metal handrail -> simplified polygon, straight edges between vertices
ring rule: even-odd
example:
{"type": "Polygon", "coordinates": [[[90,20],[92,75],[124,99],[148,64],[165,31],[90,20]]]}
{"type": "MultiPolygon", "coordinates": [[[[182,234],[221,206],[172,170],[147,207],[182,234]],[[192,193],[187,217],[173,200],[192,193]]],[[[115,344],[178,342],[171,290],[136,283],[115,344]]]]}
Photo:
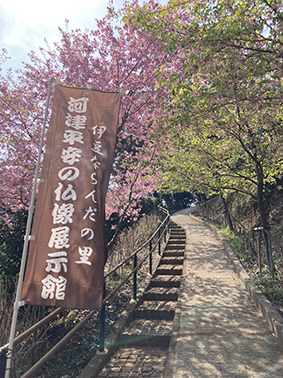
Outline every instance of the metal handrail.
{"type": "MultiPolygon", "coordinates": [[[[164,219],[157,228],[150,238],[145,242],[135,251],[118,265],[104,276],[104,280],[122,266],[126,264],[130,259],[134,257],[149,244],[150,244],[156,235],[162,228],[164,226],[163,232],[159,234],[158,239],[154,245],[146,255],[134,269],[124,278],[122,282],[103,299],[103,306],[100,313],[105,313],[105,305],[120,289],[129,279],[133,275],[138,271],[148,257],[152,255],[157,245],[159,245],[162,238],[167,232],[170,221],[170,215],[168,210],[158,205],[158,208],[166,214],[164,219]]],[[[84,325],[86,321],[90,319],[95,314],[97,310],[93,310],[66,335],[30,369],[20,378],[29,378],[55,353],[84,325]]],[[[58,308],[50,314],[48,316],[37,323],[16,338],[14,342],[19,343],[25,339],[28,335],[36,330],[43,324],[47,322],[46,318],[50,319],[62,311],[62,308],[58,308]]],[[[104,351],[104,330],[101,334],[103,339],[100,339],[99,351],[104,351]]],[[[6,350],[6,346],[0,347],[0,354],[6,350]]],[[[99,326],[104,328],[104,323],[99,326]]],[[[105,319],[101,319],[101,323],[104,322],[105,319]]]]}
{"type": "MultiPolygon", "coordinates": [[[[122,262],[108,273],[105,278],[110,276],[112,274],[119,268],[128,262],[132,258],[134,258],[134,269],[123,279],[121,283],[108,294],[103,300],[103,305],[100,314],[100,327],[99,348],[99,352],[102,353],[104,352],[104,341],[105,337],[104,333],[105,323],[105,305],[120,289],[130,278],[132,276],[134,276],[133,281],[133,298],[135,301],[136,291],[136,273],[140,268],[146,259],[150,256],[150,275],[152,272],[152,261],[151,256],[157,245],[160,245],[161,238],[167,230],[169,226],[170,220],[170,216],[169,211],[165,209],[159,205],[160,210],[166,213],[165,219],[160,224],[155,231],[147,241],[122,262]],[[145,248],[149,243],[150,250],[142,260],[139,264],[136,264],[136,257],[138,253],[145,248]],[[164,229],[153,248],[152,245],[152,240],[160,230],[164,225],[164,229]],[[167,227],[165,226],[167,222],[167,227]]],[[[105,294],[105,283],[104,285],[104,296],[105,294]]]]}
{"type": "MultiPolygon", "coordinates": [[[[118,265],[106,274],[105,273],[104,279],[105,279],[115,272],[117,270],[122,266],[124,265],[132,258],[138,253],[142,250],[151,242],[158,232],[166,222],[170,216],[169,212],[168,212],[167,216],[147,241],[143,243],[140,247],[124,260],[118,265]]],[[[162,207],[159,208],[163,209],[162,207]]]]}
{"type": "MultiPolygon", "coordinates": [[[[28,329],[22,333],[14,339],[14,345],[16,345],[20,343],[27,338],[30,334],[34,332],[43,325],[45,324],[55,316],[63,311],[63,308],[59,307],[58,308],[39,321],[28,329]]],[[[0,348],[0,355],[2,354],[2,350],[8,347],[9,345],[8,343],[6,344],[0,348]]]]}
{"type": "MultiPolygon", "coordinates": [[[[156,247],[159,243],[164,235],[165,230],[164,230],[152,248],[137,266],[137,267],[132,270],[117,287],[110,292],[107,297],[103,300],[103,304],[104,304],[116,294],[119,290],[129,279],[135,272],[139,270],[139,269],[147,258],[152,254],[156,247]]],[[[127,262],[136,255],[150,243],[156,235],[157,233],[162,227],[166,222],[170,216],[169,214],[165,219],[160,225],[154,233],[142,246],[138,248],[138,250],[133,253],[116,267],[109,272],[104,278],[110,277],[108,276],[113,273],[127,262]]]]}

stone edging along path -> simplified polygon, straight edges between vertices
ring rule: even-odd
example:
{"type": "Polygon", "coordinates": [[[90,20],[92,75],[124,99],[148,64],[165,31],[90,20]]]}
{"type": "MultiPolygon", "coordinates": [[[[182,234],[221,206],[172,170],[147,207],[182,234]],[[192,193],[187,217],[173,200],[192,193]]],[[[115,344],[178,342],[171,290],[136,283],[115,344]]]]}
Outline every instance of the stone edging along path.
{"type": "Polygon", "coordinates": [[[196,217],[192,215],[189,215],[194,219],[201,223],[205,224],[215,235],[222,244],[233,266],[235,271],[240,279],[243,286],[249,294],[256,306],[261,312],[263,316],[267,323],[270,330],[277,338],[279,342],[282,349],[283,349],[283,318],[270,302],[264,295],[252,282],[252,281],[242,266],[240,262],[223,236],[220,234],[215,226],[196,217]]]}

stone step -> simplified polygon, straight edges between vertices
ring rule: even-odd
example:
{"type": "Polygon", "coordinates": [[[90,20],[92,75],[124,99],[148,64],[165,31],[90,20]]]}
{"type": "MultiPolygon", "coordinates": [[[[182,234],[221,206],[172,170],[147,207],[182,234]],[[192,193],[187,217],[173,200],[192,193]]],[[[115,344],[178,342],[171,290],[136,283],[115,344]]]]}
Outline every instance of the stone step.
{"type": "Polygon", "coordinates": [[[177,265],[161,264],[156,270],[156,275],[182,275],[183,266],[181,265],[177,265]]]}
{"type": "Polygon", "coordinates": [[[181,241],[185,243],[186,241],[186,236],[184,235],[173,235],[171,234],[168,242],[172,241],[173,240],[177,241],[181,241]]]}
{"type": "Polygon", "coordinates": [[[170,245],[167,245],[165,249],[165,251],[169,251],[167,250],[171,251],[174,250],[172,251],[177,250],[175,251],[180,250],[185,250],[185,245],[181,244],[179,245],[174,244],[170,245]]]}
{"type": "Polygon", "coordinates": [[[171,244],[177,245],[181,245],[185,246],[186,244],[186,239],[169,239],[169,242],[168,240],[167,245],[173,245],[171,244]]]}
{"type": "Polygon", "coordinates": [[[159,319],[134,319],[122,332],[119,337],[119,344],[123,345],[156,346],[169,346],[170,338],[172,330],[173,324],[173,320],[159,319]]]}
{"type": "Polygon", "coordinates": [[[167,264],[176,265],[182,265],[184,260],[183,256],[162,256],[162,258],[160,262],[161,265],[169,265],[167,264]]]}
{"type": "Polygon", "coordinates": [[[177,301],[178,299],[179,288],[175,287],[152,287],[144,293],[143,298],[146,301],[177,301]]]}
{"type": "Polygon", "coordinates": [[[171,249],[173,250],[169,249],[169,250],[166,249],[163,253],[162,258],[164,257],[177,256],[175,257],[179,256],[183,257],[185,253],[185,250],[181,250],[180,248],[180,250],[176,249],[177,250],[171,249]]]}
{"type": "Polygon", "coordinates": [[[170,229],[170,233],[183,233],[185,235],[186,234],[185,230],[179,227],[180,228],[172,228],[170,229]]]}
{"type": "Polygon", "coordinates": [[[169,240],[169,241],[173,239],[176,240],[184,240],[185,242],[186,238],[186,235],[180,234],[173,234],[171,233],[169,240]]]}
{"type": "Polygon", "coordinates": [[[178,224],[174,222],[170,222],[170,227],[181,228],[178,224]]]}
{"type": "Polygon", "coordinates": [[[135,318],[152,319],[166,319],[173,320],[174,318],[175,311],[177,306],[177,301],[144,301],[135,309],[134,314],[135,318]]]}
{"type": "Polygon", "coordinates": [[[185,238],[184,240],[180,240],[178,239],[176,240],[170,239],[167,244],[167,246],[174,245],[180,246],[181,244],[184,248],[186,244],[186,242],[185,238]]]}
{"type": "Polygon", "coordinates": [[[186,233],[182,228],[171,228],[170,233],[171,235],[175,234],[173,235],[184,235],[185,237],[186,233]]]}
{"type": "Polygon", "coordinates": [[[183,228],[179,227],[173,227],[172,229],[172,226],[170,231],[173,232],[181,232],[185,234],[185,230],[183,228]]]}
{"type": "Polygon", "coordinates": [[[182,278],[178,275],[156,275],[151,279],[150,286],[153,287],[180,287],[182,278]]]}
{"type": "Polygon", "coordinates": [[[171,233],[181,233],[185,235],[186,231],[185,233],[185,230],[179,227],[174,227],[176,228],[171,228],[171,233]]]}

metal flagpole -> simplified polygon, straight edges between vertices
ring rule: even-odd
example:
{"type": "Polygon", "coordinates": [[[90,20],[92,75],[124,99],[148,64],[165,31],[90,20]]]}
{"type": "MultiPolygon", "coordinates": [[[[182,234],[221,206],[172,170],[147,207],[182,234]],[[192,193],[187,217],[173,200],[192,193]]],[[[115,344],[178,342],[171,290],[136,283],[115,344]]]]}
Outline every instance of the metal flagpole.
{"type": "Polygon", "coordinates": [[[45,112],[43,125],[39,149],[38,158],[33,186],[32,196],[31,198],[26,229],[24,245],[22,255],[21,264],[18,281],[15,303],[14,304],[13,316],[12,320],[7,358],[5,376],[5,378],[9,378],[10,374],[12,355],[13,351],[14,339],[16,328],[17,319],[20,305],[20,298],[22,289],[23,279],[25,269],[26,261],[28,246],[30,235],[31,226],[34,209],[35,196],[40,165],[40,161],[42,152],[45,129],[48,113],[49,104],[51,95],[52,87],[55,80],[54,78],[50,78],[49,87],[46,107],[45,112]]]}

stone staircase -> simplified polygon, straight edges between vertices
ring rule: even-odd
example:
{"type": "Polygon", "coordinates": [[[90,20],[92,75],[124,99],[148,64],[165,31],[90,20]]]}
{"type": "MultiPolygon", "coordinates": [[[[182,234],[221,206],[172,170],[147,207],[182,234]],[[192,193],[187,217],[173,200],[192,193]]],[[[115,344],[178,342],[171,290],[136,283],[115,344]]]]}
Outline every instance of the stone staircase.
{"type": "MultiPolygon", "coordinates": [[[[183,264],[186,238],[185,231],[175,223],[171,222],[170,227],[171,232],[170,237],[157,268],[147,288],[137,304],[125,327],[119,336],[119,345],[128,348],[168,348],[173,327],[173,323],[182,277],[183,264]]],[[[97,377],[111,377],[109,367],[106,366],[97,377]],[[109,375],[105,374],[108,370],[109,375]]],[[[110,366],[114,366],[113,361],[114,355],[109,362],[110,366]]]]}

